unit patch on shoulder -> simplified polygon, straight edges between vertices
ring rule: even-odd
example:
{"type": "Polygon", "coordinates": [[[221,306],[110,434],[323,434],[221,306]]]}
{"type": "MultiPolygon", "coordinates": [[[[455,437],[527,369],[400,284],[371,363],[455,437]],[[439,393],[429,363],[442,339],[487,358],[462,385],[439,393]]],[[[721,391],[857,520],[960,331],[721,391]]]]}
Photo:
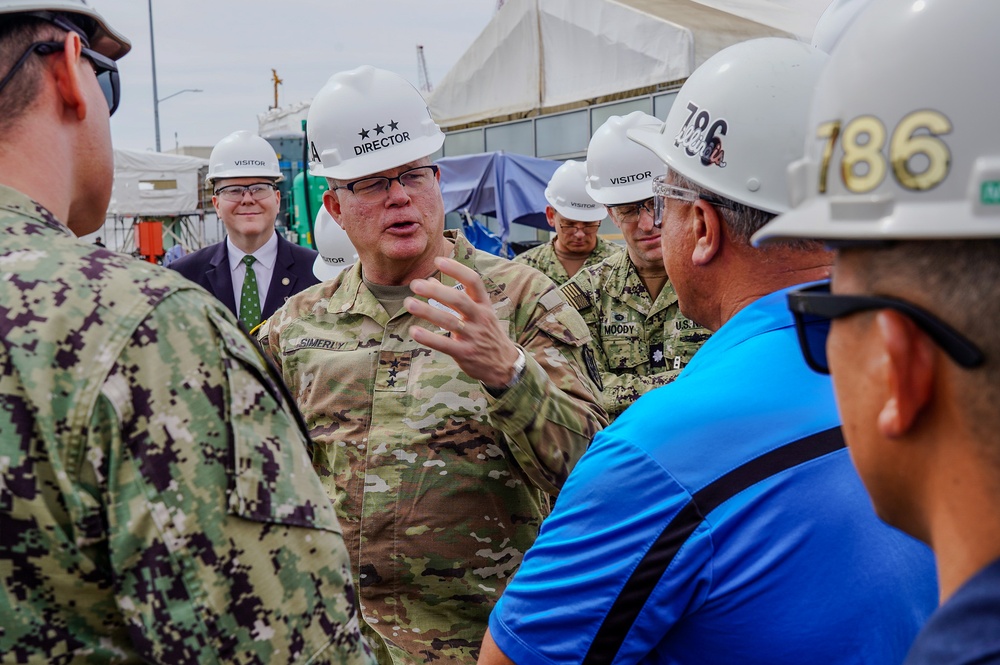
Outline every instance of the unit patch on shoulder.
{"type": "Polygon", "coordinates": [[[588,294],[584,291],[574,282],[568,282],[562,286],[560,290],[566,299],[576,310],[581,311],[591,306],[591,302],[588,294]]]}
{"type": "Polygon", "coordinates": [[[600,392],[603,392],[604,388],[600,370],[599,370],[594,353],[590,346],[586,345],[582,350],[582,354],[588,375],[595,384],[600,392]]]}

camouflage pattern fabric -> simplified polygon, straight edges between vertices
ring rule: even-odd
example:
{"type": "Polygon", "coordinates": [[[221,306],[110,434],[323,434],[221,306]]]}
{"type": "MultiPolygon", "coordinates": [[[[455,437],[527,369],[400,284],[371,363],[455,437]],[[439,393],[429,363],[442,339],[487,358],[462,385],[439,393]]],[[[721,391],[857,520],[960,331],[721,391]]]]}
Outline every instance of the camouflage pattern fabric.
{"type": "Polygon", "coordinates": [[[668,280],[653,302],[626,251],[595,266],[583,269],[561,288],[564,296],[581,313],[590,330],[603,382],[602,405],[613,419],[644,393],[673,381],[711,333],[695,324],[680,313],[675,292],[668,280]]]}
{"type": "Polygon", "coordinates": [[[415,343],[407,330],[412,324],[443,332],[403,310],[390,318],[362,281],[360,264],[289,299],[260,331],[260,342],[278,364],[302,411],[315,444],[314,463],[335,502],[354,567],[365,634],[382,663],[475,662],[491,610],[533,542],[551,501],[595,433],[607,422],[583,362],[589,336],[585,324],[548,279],[536,271],[475,249],[466,239],[446,233],[455,244],[454,258],[480,273],[499,319],[526,354],[527,366],[521,381],[494,400],[480,383],[464,374],[451,357],[415,343]]]}
{"type": "MultiPolygon", "coordinates": [[[[535,247],[515,257],[513,261],[530,266],[542,272],[558,285],[562,285],[571,278],[556,255],[554,246],[555,238],[549,242],[535,247]]],[[[626,250],[621,246],[598,238],[594,251],[590,255],[584,263],[580,270],[598,264],[606,259],[624,252],[626,250]]]]}
{"type": "Polygon", "coordinates": [[[0,189],[0,482],[0,663],[374,663],[360,634],[347,554],[334,509],[310,464],[307,439],[260,354],[220,303],[176,273],[80,242],[45,209],[11,189],[0,189]]]}

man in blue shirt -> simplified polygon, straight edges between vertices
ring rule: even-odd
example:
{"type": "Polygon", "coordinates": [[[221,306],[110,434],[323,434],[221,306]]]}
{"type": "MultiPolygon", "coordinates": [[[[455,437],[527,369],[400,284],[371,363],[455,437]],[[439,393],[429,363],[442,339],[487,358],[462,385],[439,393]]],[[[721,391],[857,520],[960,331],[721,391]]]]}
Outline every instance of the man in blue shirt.
{"type": "Polygon", "coordinates": [[[901,2],[879,0],[866,7],[839,42],[817,87],[807,130],[818,137],[792,172],[805,199],[792,211],[765,227],[754,240],[822,239],[837,249],[832,285],[793,294],[789,301],[801,326],[804,355],[815,370],[831,372],[851,454],[880,517],[931,545],[936,556],[942,604],[918,637],[906,660],[906,665],[1000,663],[1000,414],[1000,338],[996,335],[1000,302],[1000,138],[996,128],[1000,99],[996,86],[984,86],[1000,57],[995,27],[1000,19],[1000,4],[990,0],[901,2]],[[863,155],[864,169],[854,169],[853,160],[863,155]]]}
{"type": "Polygon", "coordinates": [[[785,306],[787,288],[827,277],[831,255],[818,243],[793,243],[760,250],[749,245],[752,233],[788,206],[784,168],[801,149],[810,92],[826,58],[818,49],[790,40],[765,38],[733,46],[712,57],[686,81],[661,131],[630,132],[629,137],[655,151],[670,169],[653,183],[665,262],[685,316],[715,332],[674,383],[643,396],[595,440],[569,478],[540,535],[493,612],[480,663],[689,663],[706,664],[897,663],[935,605],[935,578],[928,548],[878,521],[844,447],[830,381],[809,371],[798,352],[792,317],[785,306]]]}

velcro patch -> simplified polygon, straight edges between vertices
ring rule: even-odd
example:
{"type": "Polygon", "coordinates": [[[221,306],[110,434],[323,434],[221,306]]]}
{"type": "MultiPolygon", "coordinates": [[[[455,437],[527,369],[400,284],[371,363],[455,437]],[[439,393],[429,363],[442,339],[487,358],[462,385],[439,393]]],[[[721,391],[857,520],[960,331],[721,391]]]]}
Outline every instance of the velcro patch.
{"type": "Polygon", "coordinates": [[[581,311],[591,306],[592,304],[587,293],[579,287],[576,283],[568,282],[561,287],[561,292],[566,299],[577,311],[581,311]]]}

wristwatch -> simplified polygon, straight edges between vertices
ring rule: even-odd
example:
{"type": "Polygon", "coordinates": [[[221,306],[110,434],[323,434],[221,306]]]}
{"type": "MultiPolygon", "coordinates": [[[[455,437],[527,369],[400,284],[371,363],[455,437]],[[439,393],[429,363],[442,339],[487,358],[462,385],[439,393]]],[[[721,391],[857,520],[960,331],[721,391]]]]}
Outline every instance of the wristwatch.
{"type": "Polygon", "coordinates": [[[511,380],[503,386],[494,388],[495,387],[485,386],[487,391],[494,397],[498,397],[503,394],[506,390],[512,387],[518,383],[524,374],[526,367],[526,359],[523,350],[519,347],[517,347],[518,356],[513,365],[513,374],[511,380]]]}

